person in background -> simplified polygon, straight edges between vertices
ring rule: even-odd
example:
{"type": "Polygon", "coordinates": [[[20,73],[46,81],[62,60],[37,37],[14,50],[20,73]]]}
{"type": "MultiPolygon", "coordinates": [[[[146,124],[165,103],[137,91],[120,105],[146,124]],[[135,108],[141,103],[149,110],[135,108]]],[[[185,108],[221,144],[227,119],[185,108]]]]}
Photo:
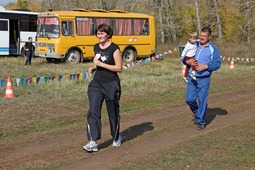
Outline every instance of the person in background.
{"type": "Polygon", "coordinates": [[[217,47],[210,41],[211,37],[211,29],[208,27],[203,27],[200,32],[200,40],[198,44],[198,48],[194,59],[185,60],[186,58],[183,59],[183,64],[188,64],[196,67],[196,81],[189,77],[188,80],[186,92],[186,102],[189,106],[194,115],[194,119],[193,120],[196,125],[198,130],[202,130],[206,127],[205,116],[206,116],[208,96],[210,85],[210,79],[213,71],[218,70],[221,66],[221,59],[220,54],[217,47]]]}
{"type": "MultiPolygon", "coordinates": [[[[182,61],[185,57],[187,59],[185,60],[194,59],[195,53],[196,55],[197,47],[197,42],[198,36],[197,32],[190,32],[189,35],[189,40],[185,46],[184,50],[182,52],[181,57],[182,61]]],[[[189,65],[187,65],[185,71],[183,78],[186,83],[188,82],[188,75],[194,80],[196,80],[196,66],[192,66],[192,67],[189,65]],[[189,75],[189,71],[191,67],[192,68],[191,72],[189,75]]]]}
{"type": "Polygon", "coordinates": [[[101,110],[103,101],[105,101],[109,118],[111,135],[113,140],[112,147],[119,147],[121,144],[122,138],[119,132],[120,130],[120,107],[119,102],[121,94],[121,88],[120,81],[119,77],[117,73],[122,71],[122,57],[120,51],[119,46],[112,42],[110,40],[113,34],[112,30],[110,26],[105,24],[101,24],[96,28],[95,34],[100,42],[94,45],[94,50],[95,56],[93,60],[93,66],[88,69],[90,76],[94,72],[93,80],[89,84],[88,89],[89,109],[87,113],[87,137],[89,142],[83,146],[83,149],[89,152],[98,152],[97,140],[101,139],[101,110]]]}
{"type": "Polygon", "coordinates": [[[31,65],[31,62],[33,54],[35,48],[33,44],[32,43],[32,37],[29,37],[28,39],[28,43],[27,41],[23,46],[23,47],[25,51],[26,58],[25,67],[28,67],[26,66],[31,65]]]}
{"type": "Polygon", "coordinates": [[[69,33],[66,27],[66,25],[67,24],[63,23],[62,28],[62,34],[65,35],[69,35],[69,33]]]}

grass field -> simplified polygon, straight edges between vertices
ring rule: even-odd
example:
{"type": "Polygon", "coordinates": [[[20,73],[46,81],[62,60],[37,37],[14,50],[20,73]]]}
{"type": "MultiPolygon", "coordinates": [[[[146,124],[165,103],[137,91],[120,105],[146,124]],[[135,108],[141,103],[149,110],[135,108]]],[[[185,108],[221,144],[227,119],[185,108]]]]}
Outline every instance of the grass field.
{"type": "Polygon", "coordinates": [[[135,161],[120,165],[114,168],[115,169],[174,169],[206,169],[210,170],[221,169],[235,170],[246,169],[254,169],[255,160],[254,162],[255,150],[254,146],[255,132],[254,130],[255,126],[255,118],[246,122],[242,122],[217,131],[211,132],[205,135],[200,135],[192,139],[183,141],[175,145],[165,148],[154,153],[143,157],[138,158],[137,157],[135,161]]]}
{"type": "MultiPolygon", "coordinates": [[[[5,99],[5,87],[0,87],[0,111],[0,169],[54,169],[58,167],[63,167],[67,164],[82,162],[88,159],[89,155],[78,149],[85,140],[85,135],[67,144],[63,147],[47,148],[47,142],[43,143],[47,136],[54,136],[70,134],[85,129],[86,115],[88,107],[87,94],[87,87],[91,78],[75,80],[65,79],[59,81],[55,80],[48,82],[32,83],[28,85],[16,86],[15,78],[30,78],[76,74],[86,72],[91,63],[81,63],[77,65],[63,64],[48,64],[44,58],[33,58],[31,67],[24,68],[25,59],[13,57],[0,57],[1,72],[0,77],[6,80],[11,77],[15,97],[11,99],[5,99]],[[40,143],[43,148],[37,149],[28,145],[34,142],[40,143]],[[17,150],[24,152],[25,158],[13,152],[17,150]],[[22,146],[23,150],[16,149],[18,145],[22,146]],[[31,149],[31,153],[25,151],[31,149]]],[[[242,121],[216,130],[212,130],[207,133],[189,137],[174,144],[168,145],[151,153],[145,153],[127,161],[113,162],[113,169],[255,169],[254,153],[255,137],[255,117],[247,121],[242,121]]],[[[122,119],[124,123],[133,118],[142,119],[142,115],[151,110],[167,107],[187,106],[184,102],[185,96],[185,84],[182,79],[179,52],[165,55],[163,59],[145,63],[141,66],[134,66],[124,70],[120,75],[122,87],[121,106],[122,119]]],[[[227,97],[228,93],[236,94],[234,102],[225,103],[222,105],[215,100],[214,107],[226,107],[229,114],[237,115],[253,109],[255,100],[247,94],[242,102],[238,101],[240,91],[252,91],[255,86],[255,62],[235,62],[235,70],[229,70],[229,61],[223,61],[222,68],[213,74],[210,93],[210,97],[219,98],[226,96],[223,101],[231,100],[227,97]]],[[[155,124],[154,130],[146,133],[140,139],[152,137],[184,128],[194,128],[185,115],[191,115],[190,111],[180,111],[179,115],[172,117],[166,117],[155,124]]],[[[139,143],[139,138],[132,140],[127,140],[122,147],[128,146],[132,148],[133,144],[139,143]]],[[[102,113],[103,124],[107,124],[106,110],[104,105],[102,113]]],[[[169,50],[167,46],[161,46],[159,53],[169,50]]],[[[99,154],[105,154],[111,149],[105,148],[99,154]]],[[[230,50],[226,50],[226,56],[231,56],[230,50]]],[[[54,137],[56,141],[60,142],[62,138],[54,137]]],[[[245,52],[244,57],[249,57],[245,52]]]]}

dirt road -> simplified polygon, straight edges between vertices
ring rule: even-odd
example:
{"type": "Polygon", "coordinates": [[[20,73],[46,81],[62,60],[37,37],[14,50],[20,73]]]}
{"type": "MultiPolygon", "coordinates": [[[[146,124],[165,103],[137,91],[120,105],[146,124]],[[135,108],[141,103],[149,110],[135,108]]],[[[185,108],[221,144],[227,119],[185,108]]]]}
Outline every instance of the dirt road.
{"type": "Polygon", "coordinates": [[[31,137],[29,142],[21,143],[18,145],[8,146],[2,145],[0,151],[0,169],[16,169],[21,166],[35,168],[37,164],[43,164],[47,165],[47,162],[53,162],[57,164],[57,169],[62,170],[109,169],[117,164],[131,161],[137,158],[154,152],[160,150],[184,140],[222,128],[249,119],[254,118],[255,114],[255,108],[250,106],[254,101],[254,97],[255,93],[254,89],[247,89],[242,91],[226,93],[209,97],[209,102],[206,120],[208,123],[207,127],[201,131],[196,130],[191,120],[192,114],[184,101],[179,101],[173,104],[165,105],[161,105],[155,108],[148,108],[141,110],[137,110],[128,115],[123,115],[121,121],[121,134],[123,138],[123,145],[119,148],[113,148],[111,138],[109,132],[109,125],[106,120],[103,124],[103,133],[102,140],[99,141],[99,152],[95,153],[88,153],[82,150],[82,145],[86,143],[85,133],[85,129],[69,129],[51,133],[43,134],[39,137],[31,137]]]}

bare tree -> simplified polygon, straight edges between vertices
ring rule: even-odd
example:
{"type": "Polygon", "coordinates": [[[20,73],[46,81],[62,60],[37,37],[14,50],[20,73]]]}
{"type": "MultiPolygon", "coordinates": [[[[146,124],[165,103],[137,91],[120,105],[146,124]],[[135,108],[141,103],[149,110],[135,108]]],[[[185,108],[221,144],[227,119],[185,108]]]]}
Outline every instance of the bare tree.
{"type": "Polygon", "coordinates": [[[214,0],[214,3],[215,13],[217,21],[218,35],[218,40],[221,41],[222,41],[222,28],[221,21],[218,8],[218,0],[214,0]]]}
{"type": "Polygon", "coordinates": [[[201,24],[199,12],[199,8],[198,1],[196,0],[194,0],[195,2],[196,15],[197,23],[197,28],[200,32],[201,28],[201,24]]]}
{"type": "Polygon", "coordinates": [[[253,14],[254,4],[253,0],[241,0],[240,5],[240,12],[242,16],[242,22],[241,29],[240,29],[242,32],[242,39],[243,37],[245,41],[246,39],[249,44],[252,40],[253,34],[253,14]]]}
{"type": "Polygon", "coordinates": [[[163,7],[164,5],[162,0],[156,0],[155,3],[155,5],[158,9],[158,14],[159,18],[158,16],[159,21],[159,25],[160,39],[162,44],[165,44],[165,35],[163,23],[163,7]]]}
{"type": "MultiPolygon", "coordinates": [[[[42,8],[40,9],[43,11],[49,11],[54,9],[55,11],[53,4],[54,4],[53,0],[42,0],[41,3],[42,8]]],[[[55,9],[58,10],[58,8],[55,9]]]]}
{"type": "Polygon", "coordinates": [[[175,28],[174,19],[171,9],[171,5],[170,0],[164,0],[166,4],[167,14],[167,22],[170,29],[171,36],[172,38],[172,40],[175,44],[177,41],[176,31],[175,28]]]}
{"type": "Polygon", "coordinates": [[[252,13],[254,6],[254,1],[250,0],[246,0],[245,4],[246,4],[247,9],[245,14],[247,17],[247,41],[249,44],[252,40],[253,34],[253,11],[252,13]]]}
{"type": "Polygon", "coordinates": [[[211,11],[210,4],[211,0],[206,0],[207,10],[208,26],[210,27],[211,25],[211,21],[210,23],[211,19],[211,11]]]}

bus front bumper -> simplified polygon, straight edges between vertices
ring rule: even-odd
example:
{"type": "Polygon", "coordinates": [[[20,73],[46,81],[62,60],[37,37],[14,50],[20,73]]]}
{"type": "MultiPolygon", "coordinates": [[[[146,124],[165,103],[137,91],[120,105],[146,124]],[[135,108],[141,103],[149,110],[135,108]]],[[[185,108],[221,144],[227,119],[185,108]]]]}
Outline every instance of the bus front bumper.
{"type": "Polygon", "coordinates": [[[35,52],[35,56],[41,57],[44,58],[49,58],[60,59],[64,59],[64,55],[58,54],[53,54],[41,53],[35,52]]]}

